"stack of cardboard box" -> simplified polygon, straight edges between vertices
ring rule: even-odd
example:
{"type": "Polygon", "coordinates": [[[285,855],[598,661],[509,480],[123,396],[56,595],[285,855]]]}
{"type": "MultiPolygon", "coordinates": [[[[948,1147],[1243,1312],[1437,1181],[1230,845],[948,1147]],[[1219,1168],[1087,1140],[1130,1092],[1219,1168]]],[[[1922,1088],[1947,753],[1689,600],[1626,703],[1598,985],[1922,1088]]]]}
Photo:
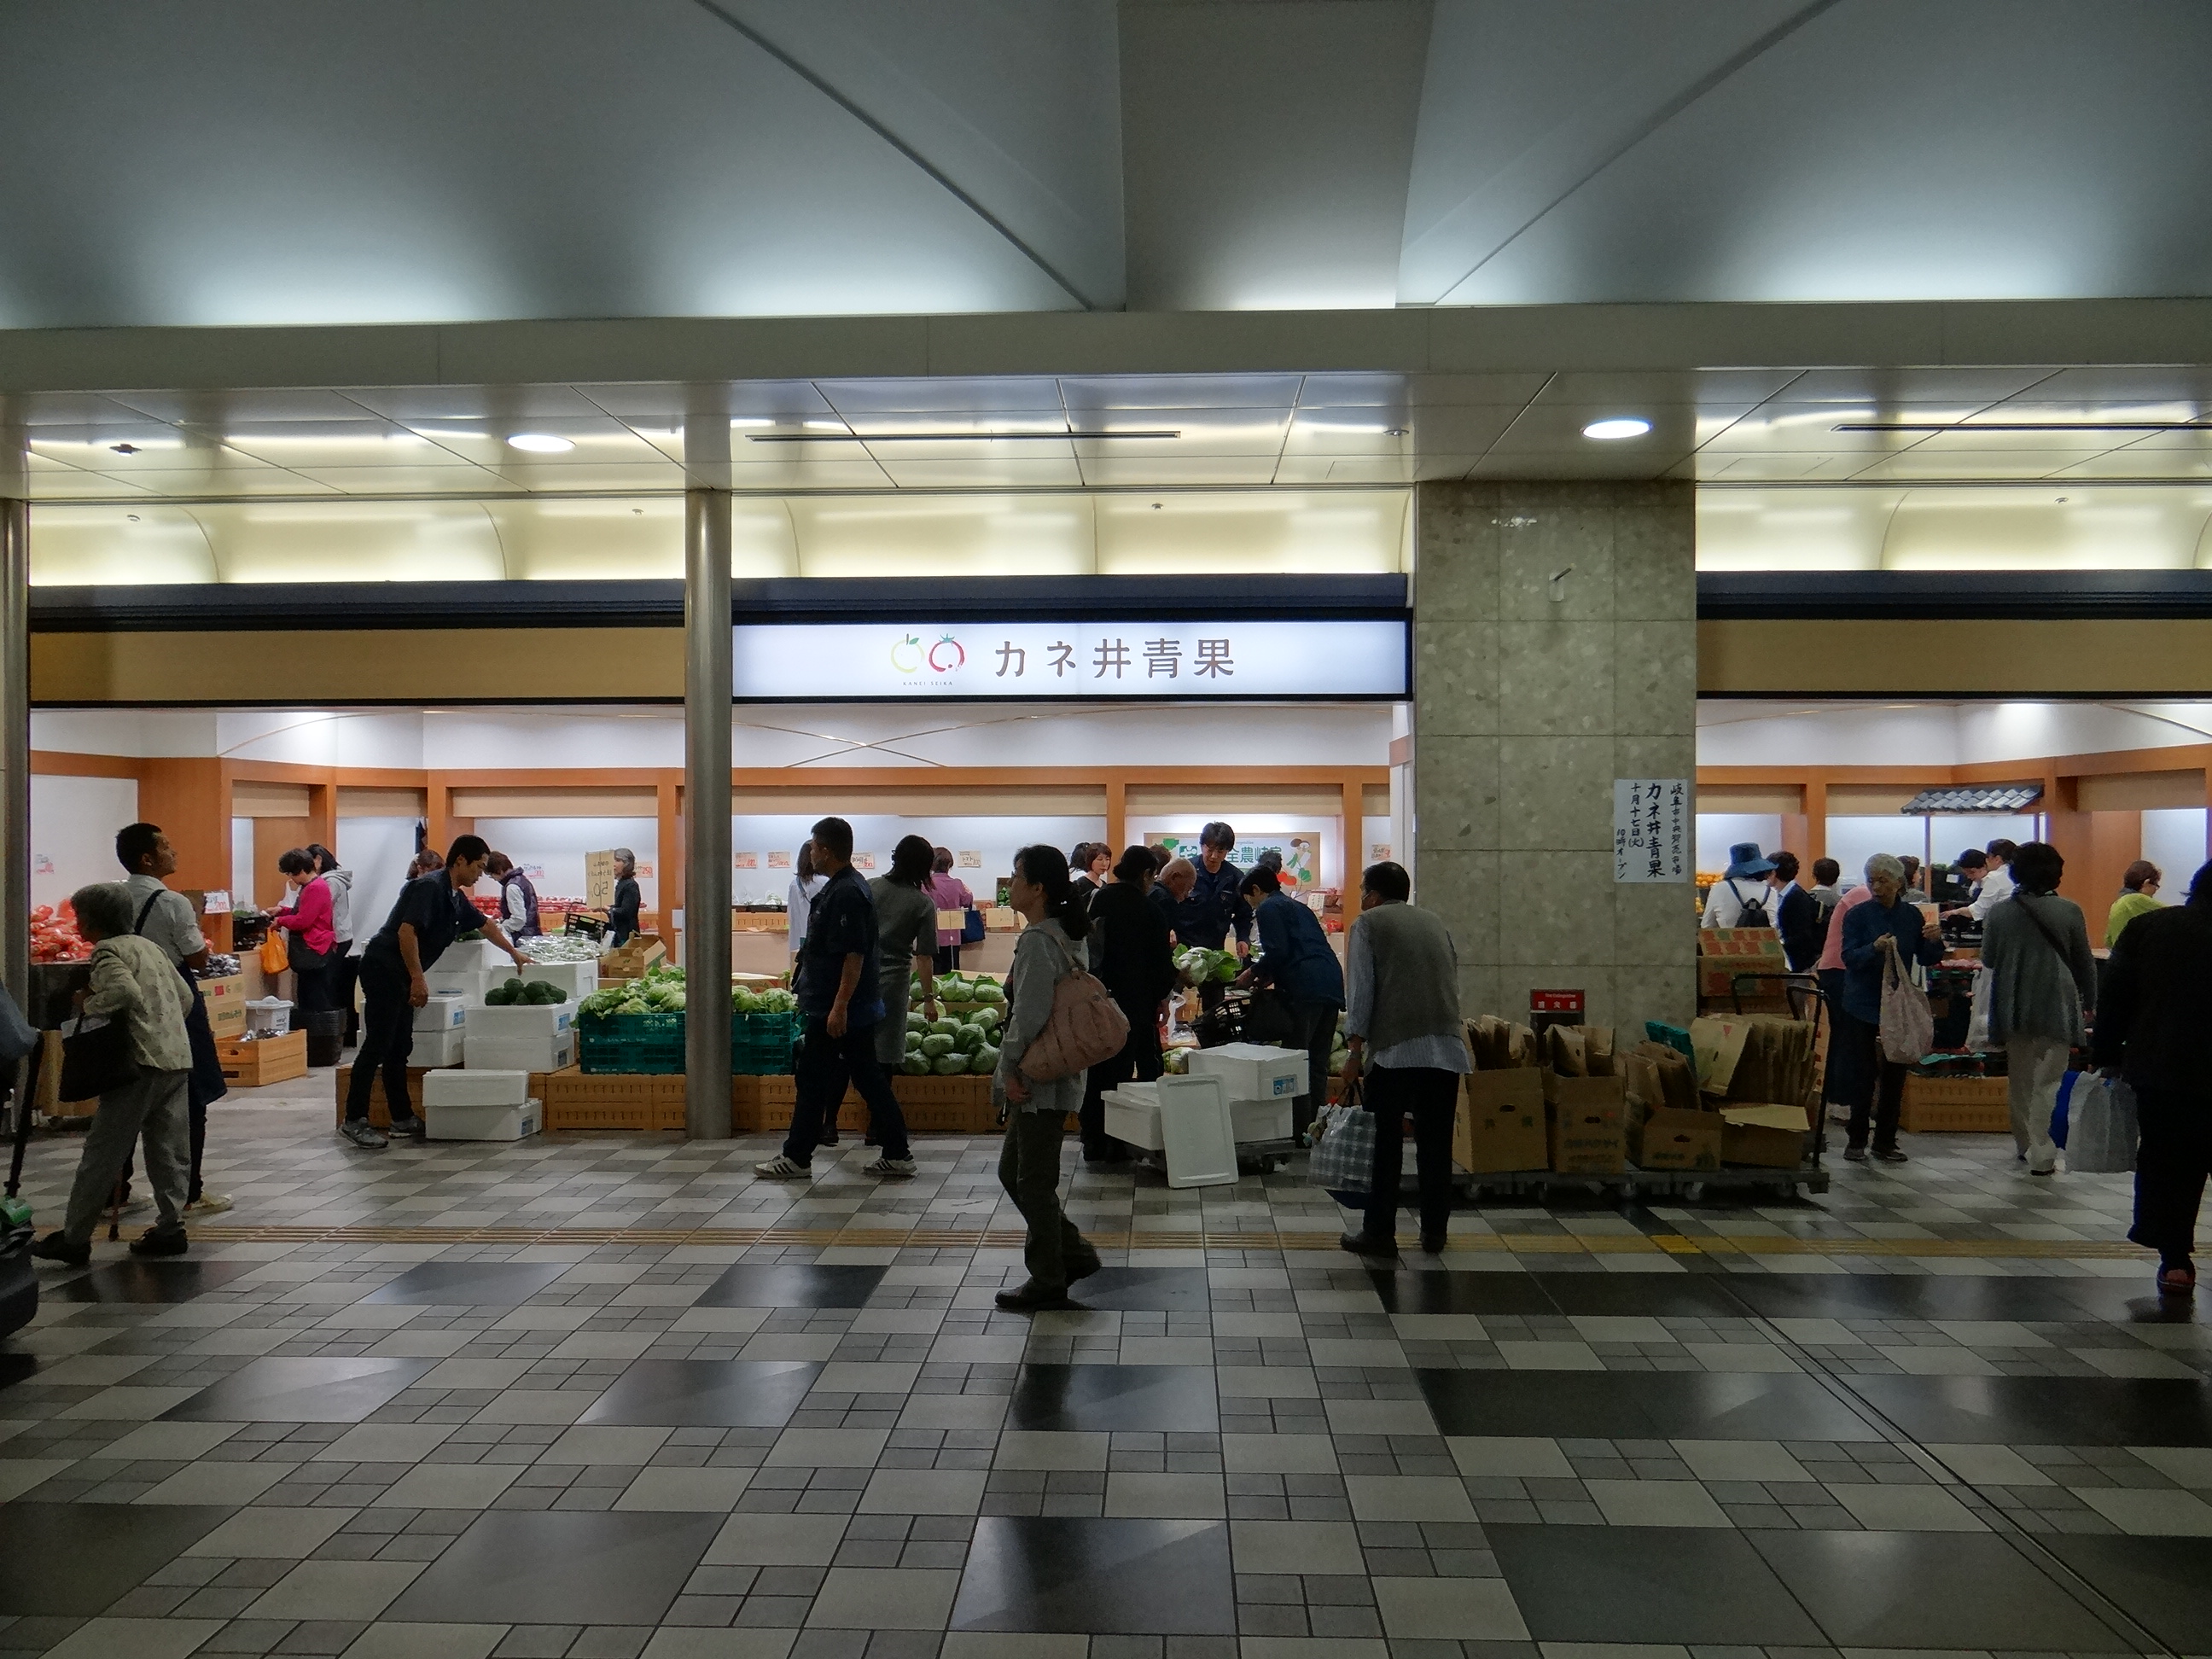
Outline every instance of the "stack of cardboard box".
{"type": "Polygon", "coordinates": [[[1761,1167],[1795,1168],[1802,1162],[1816,1092],[1817,1066],[1811,1024],[1771,1014],[1750,1014],[1740,1018],[1705,1017],[1693,1022],[1690,1032],[1702,1093],[1716,1103],[1723,1122],[1723,1162],[1761,1167]]]}
{"type": "Polygon", "coordinates": [[[1786,1013],[1790,1011],[1780,978],[1790,971],[1778,931],[1771,927],[1700,929],[1698,933],[1699,1009],[1725,1014],[1740,1006],[1744,1010],[1786,1013]],[[1743,980],[1739,991],[1739,979],[1747,975],[1759,977],[1743,980]]]}

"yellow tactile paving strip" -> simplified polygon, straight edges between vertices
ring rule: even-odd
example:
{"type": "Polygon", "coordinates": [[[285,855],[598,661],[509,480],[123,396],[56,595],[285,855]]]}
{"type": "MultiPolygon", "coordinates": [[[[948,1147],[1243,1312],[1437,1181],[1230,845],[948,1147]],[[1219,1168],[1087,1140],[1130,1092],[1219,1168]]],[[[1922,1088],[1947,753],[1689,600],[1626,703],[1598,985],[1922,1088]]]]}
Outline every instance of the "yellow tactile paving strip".
{"type": "MultiPolygon", "coordinates": [[[[628,1245],[644,1247],[785,1247],[1018,1249],[1024,1237],[1019,1230],[708,1228],[702,1229],[198,1225],[191,1229],[194,1239],[208,1243],[490,1244],[508,1246],[628,1245]]],[[[2124,1241],[1824,1237],[1783,1235],[1714,1236],[1612,1234],[1469,1234],[1452,1237],[1449,1252],[1528,1255],[1630,1255],[1884,1257],[1887,1258],[2148,1260],[2148,1253],[2124,1241]]],[[[1085,1235],[1101,1249],[1313,1251],[1337,1249],[1333,1233],[1255,1231],[1094,1232],[1085,1235]]]]}

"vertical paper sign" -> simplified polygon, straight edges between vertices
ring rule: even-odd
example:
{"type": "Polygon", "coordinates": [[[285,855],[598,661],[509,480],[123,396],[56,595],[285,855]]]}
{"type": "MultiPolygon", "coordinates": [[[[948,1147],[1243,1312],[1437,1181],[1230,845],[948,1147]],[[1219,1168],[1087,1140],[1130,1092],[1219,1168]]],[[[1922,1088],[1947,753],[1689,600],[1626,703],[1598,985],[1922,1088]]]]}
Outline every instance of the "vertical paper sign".
{"type": "Polygon", "coordinates": [[[1692,856],[1691,791],[1687,779],[1644,780],[1614,780],[1614,878],[1617,883],[1672,883],[1690,881],[1692,856]]]}

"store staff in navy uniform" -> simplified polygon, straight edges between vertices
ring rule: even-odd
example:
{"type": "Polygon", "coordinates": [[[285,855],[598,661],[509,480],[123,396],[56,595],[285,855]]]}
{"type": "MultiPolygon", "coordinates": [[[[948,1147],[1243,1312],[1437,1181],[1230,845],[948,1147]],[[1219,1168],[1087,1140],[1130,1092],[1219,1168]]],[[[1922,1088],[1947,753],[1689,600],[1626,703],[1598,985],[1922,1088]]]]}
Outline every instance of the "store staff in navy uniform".
{"type": "Polygon", "coordinates": [[[1173,927],[1180,946],[1224,950],[1229,933],[1234,928],[1238,955],[1249,955],[1254,915],[1239,891],[1247,872],[1231,863],[1226,855],[1236,846],[1236,832],[1228,823],[1217,821],[1206,823],[1200,834],[1201,857],[1194,866],[1194,879],[1188,894],[1176,906],[1173,927]]]}
{"type": "Polygon", "coordinates": [[[381,1149],[387,1138],[368,1121],[375,1074],[383,1072],[392,1133],[421,1138],[426,1127],[408,1098],[408,1062],[412,1048],[414,1010],[426,1006],[430,994],[425,975],[460,933],[478,931],[512,958],[519,974],[528,965],[495,921],[481,915],[468,896],[489,861],[489,847],[480,837],[466,834],[453,841],[443,868],[416,878],[404,886],[388,918],[362,951],[360,983],[362,997],[362,1039],[355,1060],[341,1133],[358,1147],[381,1149]]]}

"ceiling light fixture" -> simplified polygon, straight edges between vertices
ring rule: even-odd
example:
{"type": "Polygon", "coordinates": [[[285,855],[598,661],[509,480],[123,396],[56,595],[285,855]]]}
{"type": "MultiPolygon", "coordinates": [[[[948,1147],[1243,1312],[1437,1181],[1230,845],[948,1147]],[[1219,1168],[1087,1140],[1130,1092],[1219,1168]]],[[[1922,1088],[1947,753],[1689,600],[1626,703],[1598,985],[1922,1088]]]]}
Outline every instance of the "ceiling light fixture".
{"type": "Polygon", "coordinates": [[[805,429],[811,431],[831,432],[842,434],[847,434],[848,430],[845,423],[841,421],[808,420],[802,423],[805,429]]]}
{"type": "Polygon", "coordinates": [[[2212,419],[2166,422],[1873,422],[1838,424],[1832,429],[1839,432],[1977,433],[1981,432],[2063,433],[2212,431],[2212,419]]]}
{"type": "Polygon", "coordinates": [[[554,434],[526,432],[509,434],[505,441],[509,447],[526,453],[551,454],[570,452],[575,446],[572,441],[554,434]]]}
{"type": "Polygon", "coordinates": [[[752,428],[763,428],[771,427],[775,423],[773,420],[762,417],[732,417],[728,422],[732,429],[752,428]]]}
{"type": "Polygon", "coordinates": [[[1610,441],[1633,439],[1644,435],[1651,430],[1651,422],[1640,417],[1621,416],[1596,420],[1587,424],[1581,429],[1584,437],[1594,441],[1610,441]]]}
{"type": "Polygon", "coordinates": [[[841,428],[833,434],[811,432],[750,434],[748,441],[767,443],[859,442],[875,443],[976,441],[1036,441],[1170,440],[1181,437],[1180,429],[1115,430],[995,431],[970,429],[934,432],[871,433],[849,431],[841,428]]]}

